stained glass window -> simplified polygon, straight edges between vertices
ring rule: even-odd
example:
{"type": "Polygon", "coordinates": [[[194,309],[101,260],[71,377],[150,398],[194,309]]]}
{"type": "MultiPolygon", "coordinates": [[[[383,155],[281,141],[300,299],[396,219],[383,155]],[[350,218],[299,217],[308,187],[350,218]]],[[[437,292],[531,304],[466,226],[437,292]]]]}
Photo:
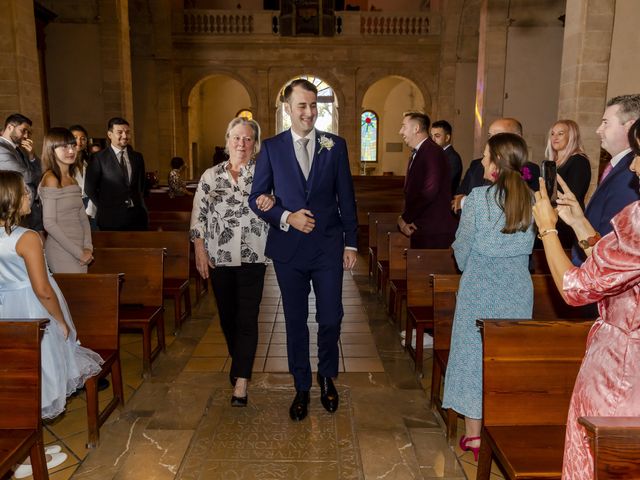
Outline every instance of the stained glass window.
{"type": "Polygon", "coordinates": [[[375,112],[368,110],[361,113],[361,162],[377,162],[378,121],[378,117],[375,112]]]}
{"type": "MultiPolygon", "coordinates": [[[[308,80],[315,85],[318,90],[317,104],[318,110],[318,115],[315,126],[319,130],[337,134],[338,132],[338,121],[337,102],[332,87],[323,80],[319,78],[309,75],[302,75],[295,78],[302,78],[308,80]]],[[[289,82],[280,91],[278,103],[276,125],[277,123],[277,134],[290,128],[291,124],[289,115],[286,113],[281,100],[283,96],[284,89],[289,82]]]]}

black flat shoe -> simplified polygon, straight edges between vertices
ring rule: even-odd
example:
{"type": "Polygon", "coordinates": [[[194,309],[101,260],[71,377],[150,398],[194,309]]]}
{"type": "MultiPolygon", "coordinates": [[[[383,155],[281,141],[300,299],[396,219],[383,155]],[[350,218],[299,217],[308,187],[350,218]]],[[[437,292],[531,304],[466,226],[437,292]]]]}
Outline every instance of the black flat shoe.
{"type": "Polygon", "coordinates": [[[330,413],[334,413],[338,409],[339,401],[339,395],[337,391],[331,378],[329,377],[325,377],[317,373],[317,378],[319,385],[321,389],[321,402],[324,408],[330,413]]]}
{"type": "Polygon", "coordinates": [[[248,394],[244,397],[237,397],[234,395],[232,395],[231,400],[231,406],[234,407],[246,407],[248,402],[248,394]]]}
{"type": "Polygon", "coordinates": [[[292,403],[289,411],[290,417],[293,421],[301,421],[307,416],[308,412],[308,405],[310,401],[310,396],[308,391],[297,391],[296,395],[292,403]]]}

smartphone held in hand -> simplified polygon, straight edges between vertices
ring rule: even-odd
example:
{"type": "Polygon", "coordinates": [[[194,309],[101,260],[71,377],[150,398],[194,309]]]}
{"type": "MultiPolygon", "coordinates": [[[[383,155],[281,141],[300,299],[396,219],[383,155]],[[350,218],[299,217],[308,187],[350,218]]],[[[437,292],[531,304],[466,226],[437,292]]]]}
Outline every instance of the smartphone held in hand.
{"type": "Polygon", "coordinates": [[[547,160],[542,162],[541,169],[541,173],[543,178],[545,182],[545,186],[550,200],[553,206],[556,206],[557,194],[557,169],[555,161],[547,160]]]}

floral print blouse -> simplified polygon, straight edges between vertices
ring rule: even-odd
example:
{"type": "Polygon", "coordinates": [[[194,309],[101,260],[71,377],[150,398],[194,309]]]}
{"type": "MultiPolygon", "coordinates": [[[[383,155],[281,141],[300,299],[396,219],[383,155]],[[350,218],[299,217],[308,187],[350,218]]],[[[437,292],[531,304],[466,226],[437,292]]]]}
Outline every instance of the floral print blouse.
{"type": "Polygon", "coordinates": [[[251,160],[247,165],[241,168],[236,184],[229,171],[229,160],[208,169],[203,173],[194,197],[190,233],[191,239],[203,238],[208,255],[214,265],[239,266],[243,263],[268,263],[264,253],[269,226],[250,209],[248,201],[252,185],[255,166],[255,160],[251,160]]]}

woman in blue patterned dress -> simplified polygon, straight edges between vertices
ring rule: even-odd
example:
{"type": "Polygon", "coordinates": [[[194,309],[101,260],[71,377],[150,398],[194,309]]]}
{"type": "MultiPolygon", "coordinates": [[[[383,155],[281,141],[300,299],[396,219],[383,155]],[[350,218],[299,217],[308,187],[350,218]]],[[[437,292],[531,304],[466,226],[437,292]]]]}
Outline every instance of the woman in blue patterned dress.
{"type": "Polygon", "coordinates": [[[534,232],[532,222],[532,195],[524,179],[523,168],[528,156],[526,143],[518,134],[502,133],[489,138],[483,157],[484,177],[494,184],[475,188],[466,199],[455,241],[452,246],[459,269],[463,272],[457,297],[450,351],[445,381],[443,407],[453,409],[465,417],[465,432],[460,441],[461,450],[472,450],[476,461],[479,452],[482,411],[482,343],[476,320],[482,318],[532,318],[533,290],[528,264],[534,241],[534,232]]]}

